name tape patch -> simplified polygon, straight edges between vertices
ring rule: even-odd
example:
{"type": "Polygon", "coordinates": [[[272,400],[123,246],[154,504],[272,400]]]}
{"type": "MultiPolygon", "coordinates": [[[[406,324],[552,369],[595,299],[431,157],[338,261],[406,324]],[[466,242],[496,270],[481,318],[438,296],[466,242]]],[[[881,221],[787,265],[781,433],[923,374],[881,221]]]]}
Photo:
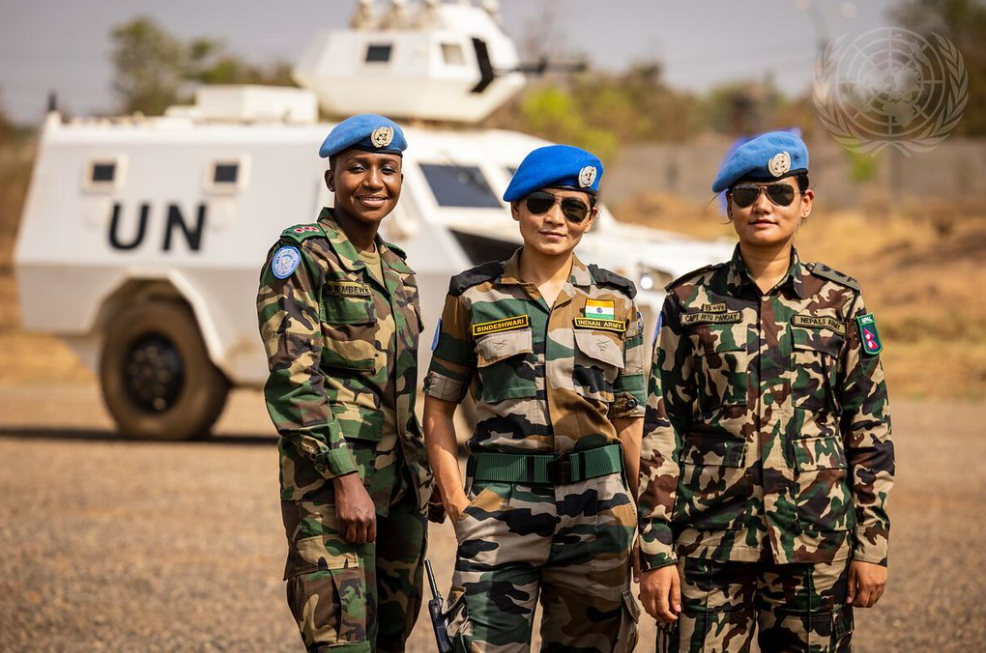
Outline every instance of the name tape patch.
{"type": "Polygon", "coordinates": [[[689,325],[705,323],[737,323],[742,320],[741,313],[738,311],[735,312],[715,313],[706,312],[690,313],[683,314],[680,322],[684,325],[689,325]]]}
{"type": "Polygon", "coordinates": [[[842,322],[830,316],[819,316],[801,315],[800,314],[792,317],[791,325],[816,329],[827,328],[841,335],[845,335],[845,327],[842,322]]]}
{"type": "Polygon", "coordinates": [[[627,327],[625,321],[592,318],[580,317],[574,318],[574,326],[577,328],[600,329],[619,333],[623,333],[627,331],[627,327]]]}
{"type": "Polygon", "coordinates": [[[371,291],[369,285],[351,281],[325,281],[325,289],[328,294],[352,297],[371,297],[371,291]]]}
{"type": "Polygon", "coordinates": [[[473,337],[492,333],[519,329],[529,327],[529,316],[525,314],[488,322],[473,324],[471,328],[473,337]]]}

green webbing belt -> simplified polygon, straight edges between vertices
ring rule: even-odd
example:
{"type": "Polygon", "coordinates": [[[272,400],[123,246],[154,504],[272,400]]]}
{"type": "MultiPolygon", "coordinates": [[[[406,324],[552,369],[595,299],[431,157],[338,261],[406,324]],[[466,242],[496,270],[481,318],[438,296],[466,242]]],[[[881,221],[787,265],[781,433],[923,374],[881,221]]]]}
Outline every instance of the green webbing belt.
{"type": "Polygon", "coordinates": [[[552,484],[559,485],[573,483],[622,471],[621,447],[618,443],[588,450],[567,452],[560,454],[511,454],[478,452],[470,456],[469,472],[474,481],[498,482],[528,484],[552,484]]]}

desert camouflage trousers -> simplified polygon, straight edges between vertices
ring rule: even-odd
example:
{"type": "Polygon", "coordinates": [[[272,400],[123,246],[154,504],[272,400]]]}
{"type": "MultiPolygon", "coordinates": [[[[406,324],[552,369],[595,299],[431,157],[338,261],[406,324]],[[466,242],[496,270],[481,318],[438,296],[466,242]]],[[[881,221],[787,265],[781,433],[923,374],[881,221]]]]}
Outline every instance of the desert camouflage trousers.
{"type": "Polygon", "coordinates": [[[289,544],[288,558],[285,572],[287,600],[308,651],[312,653],[402,652],[417,618],[422,600],[423,561],[426,547],[427,522],[419,510],[413,493],[408,492],[391,507],[387,517],[377,516],[376,542],[359,545],[347,543],[338,530],[330,483],[326,494],[312,501],[282,502],[282,513],[289,544]]]}
{"type": "Polygon", "coordinates": [[[851,633],[853,629],[852,607],[845,604],[848,587],[848,561],[825,564],[786,564],[734,562],[715,563],[687,557],[678,565],[682,576],[682,612],[676,629],[658,629],[657,653],[680,651],[684,653],[748,653],[756,631],[761,653],[848,653],[851,649],[851,633]]]}
{"type": "Polygon", "coordinates": [[[456,564],[446,612],[450,620],[448,631],[458,652],[522,653],[530,650],[534,611],[540,597],[542,652],[577,651],[584,653],[630,652],[635,645],[638,608],[629,587],[629,555],[635,529],[635,508],[620,472],[567,485],[525,485],[495,482],[475,483],[467,490],[471,502],[454,527],[458,544],[456,564]]]}

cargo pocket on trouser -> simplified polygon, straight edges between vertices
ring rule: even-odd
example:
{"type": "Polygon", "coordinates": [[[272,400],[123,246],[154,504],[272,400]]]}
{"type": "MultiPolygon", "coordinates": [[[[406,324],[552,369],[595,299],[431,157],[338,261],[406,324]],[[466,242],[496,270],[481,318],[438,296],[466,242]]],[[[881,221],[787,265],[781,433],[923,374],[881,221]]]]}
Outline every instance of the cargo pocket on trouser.
{"type": "Polygon", "coordinates": [[[443,614],[446,622],[446,631],[454,651],[458,653],[469,653],[470,645],[472,634],[472,626],[469,620],[467,604],[465,598],[465,592],[463,588],[452,588],[446,601],[446,607],[443,614]]]}
{"type": "Polygon", "coordinates": [[[320,653],[327,651],[351,653],[369,652],[371,647],[367,639],[367,600],[364,574],[356,552],[338,550],[321,535],[299,540],[291,546],[286,573],[286,593],[288,605],[295,619],[305,645],[309,651],[320,653]]]}
{"type": "Polygon", "coordinates": [[[638,640],[638,633],[637,628],[640,614],[638,606],[630,591],[622,593],[623,611],[617,642],[613,653],[630,653],[635,647],[638,640]]]}

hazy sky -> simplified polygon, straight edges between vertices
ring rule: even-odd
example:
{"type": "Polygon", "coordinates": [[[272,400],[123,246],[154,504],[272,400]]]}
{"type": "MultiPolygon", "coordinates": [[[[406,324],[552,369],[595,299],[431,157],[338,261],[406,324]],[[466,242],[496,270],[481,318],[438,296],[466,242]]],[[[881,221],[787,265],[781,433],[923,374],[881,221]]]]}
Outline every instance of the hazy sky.
{"type": "MultiPolygon", "coordinates": [[[[801,92],[809,86],[818,40],[847,33],[860,33],[890,24],[888,10],[896,0],[684,0],[500,0],[504,29],[517,39],[530,32],[546,6],[553,9],[551,18],[534,30],[548,41],[586,53],[596,67],[619,70],[634,62],[657,59],[665,65],[666,79],[676,87],[700,90],[731,80],[759,79],[769,72],[787,92],[801,92]]],[[[109,32],[113,26],[143,14],[155,18],[165,29],[182,38],[205,36],[223,40],[232,51],[258,63],[274,57],[294,61],[320,29],[345,26],[356,0],[99,0],[0,0],[0,104],[15,121],[36,122],[41,118],[48,89],[57,90],[62,105],[79,114],[110,110],[115,105],[110,86],[111,74],[109,32]]]]}

